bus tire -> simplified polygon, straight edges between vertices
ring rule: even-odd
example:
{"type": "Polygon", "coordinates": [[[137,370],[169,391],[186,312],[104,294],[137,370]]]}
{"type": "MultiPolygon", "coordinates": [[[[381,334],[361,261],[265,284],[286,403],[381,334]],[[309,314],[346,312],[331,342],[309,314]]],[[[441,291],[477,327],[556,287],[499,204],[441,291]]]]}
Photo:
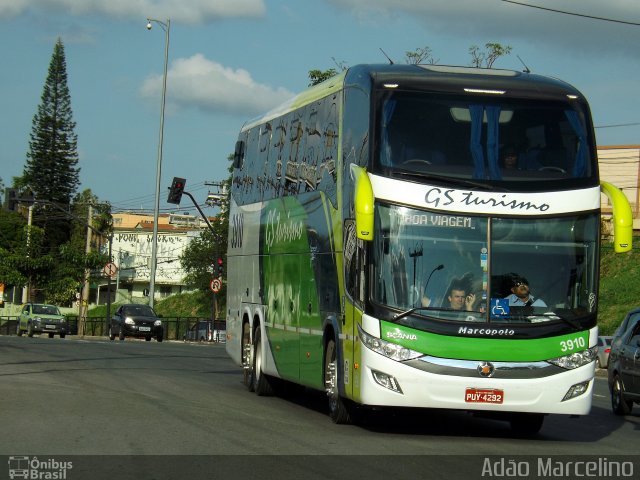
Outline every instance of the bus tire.
{"type": "Polygon", "coordinates": [[[268,396],[273,394],[273,388],[270,382],[269,376],[264,373],[262,369],[262,346],[260,329],[258,328],[256,331],[254,338],[253,367],[253,389],[258,396],[268,396]]]}
{"type": "Polygon", "coordinates": [[[243,372],[243,383],[250,392],[253,392],[253,346],[250,339],[250,329],[249,322],[243,322],[242,335],[242,342],[241,349],[243,372]]]}
{"type": "Polygon", "coordinates": [[[514,413],[510,420],[510,426],[512,431],[519,436],[531,436],[537,434],[541,429],[544,419],[544,414],[524,413],[514,413]]]}
{"type": "Polygon", "coordinates": [[[329,410],[329,415],[332,421],[337,424],[351,424],[352,420],[351,413],[346,399],[342,398],[339,393],[339,380],[337,360],[336,344],[334,339],[330,338],[327,342],[325,350],[324,361],[324,380],[325,390],[328,398],[329,410]]]}

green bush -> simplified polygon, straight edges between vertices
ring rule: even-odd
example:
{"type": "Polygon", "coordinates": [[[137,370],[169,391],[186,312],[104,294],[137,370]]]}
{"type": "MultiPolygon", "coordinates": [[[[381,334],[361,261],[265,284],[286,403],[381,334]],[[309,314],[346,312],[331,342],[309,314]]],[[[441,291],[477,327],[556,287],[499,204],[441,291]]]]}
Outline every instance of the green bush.
{"type": "MultiPolygon", "coordinates": [[[[212,312],[212,293],[196,292],[178,294],[159,301],[154,306],[154,310],[160,315],[164,317],[192,317],[211,318],[212,312]]],[[[89,310],[88,317],[106,317],[107,309],[107,305],[100,305],[89,310]]],[[[218,309],[217,319],[225,319],[224,306],[218,309]]],[[[121,303],[111,305],[111,313],[113,313],[121,303]]]]}
{"type": "Polygon", "coordinates": [[[627,312],[632,309],[640,306],[640,237],[635,237],[634,242],[634,247],[631,252],[615,254],[612,243],[602,243],[601,250],[600,279],[598,322],[601,335],[611,335],[620,323],[627,312]]]}

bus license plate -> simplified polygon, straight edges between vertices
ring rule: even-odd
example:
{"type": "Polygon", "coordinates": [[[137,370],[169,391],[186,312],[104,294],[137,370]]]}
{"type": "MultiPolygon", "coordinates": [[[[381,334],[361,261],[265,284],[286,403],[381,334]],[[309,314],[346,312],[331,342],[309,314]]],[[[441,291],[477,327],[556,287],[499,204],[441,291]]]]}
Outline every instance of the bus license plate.
{"type": "Polygon", "coordinates": [[[483,403],[502,404],[503,402],[504,394],[503,390],[495,389],[487,389],[467,388],[465,392],[465,403],[483,403]]]}

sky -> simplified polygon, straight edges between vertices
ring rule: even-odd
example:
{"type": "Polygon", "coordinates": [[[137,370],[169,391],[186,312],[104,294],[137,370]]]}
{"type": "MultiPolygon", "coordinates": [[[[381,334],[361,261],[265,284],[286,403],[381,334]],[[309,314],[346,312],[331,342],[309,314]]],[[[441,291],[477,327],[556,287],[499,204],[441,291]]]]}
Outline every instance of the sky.
{"type": "Polygon", "coordinates": [[[640,100],[637,92],[640,75],[640,1],[634,0],[226,0],[0,0],[0,177],[6,186],[23,173],[33,118],[39,104],[55,42],[59,37],[64,43],[72,110],[78,137],[81,190],[90,189],[102,201],[111,202],[114,211],[154,211],[166,31],[162,25],[170,24],[167,86],[162,163],[160,212],[195,212],[188,197],[178,207],[166,203],[166,192],[174,176],[186,178],[186,188],[201,205],[212,188],[206,184],[227,178],[228,158],[243,123],[272,108],[309,86],[308,72],[364,63],[387,63],[381,49],[397,63],[405,63],[405,53],[428,46],[440,65],[470,65],[469,46],[496,42],[513,47],[510,55],[500,58],[493,67],[523,70],[523,61],[532,72],[561,78],[581,90],[590,102],[598,145],[640,145],[640,100]],[[160,20],[147,30],[148,18],[160,20]]]}

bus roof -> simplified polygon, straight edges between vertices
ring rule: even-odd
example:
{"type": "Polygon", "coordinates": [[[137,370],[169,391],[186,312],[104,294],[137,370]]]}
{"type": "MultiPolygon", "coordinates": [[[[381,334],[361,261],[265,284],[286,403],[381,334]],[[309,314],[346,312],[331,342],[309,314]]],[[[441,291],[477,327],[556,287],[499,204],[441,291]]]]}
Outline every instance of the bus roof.
{"type": "Polygon", "coordinates": [[[430,65],[363,64],[352,67],[296,95],[286,102],[268,112],[245,123],[241,129],[244,131],[290,112],[340,90],[346,85],[367,83],[376,87],[419,89],[441,93],[461,93],[490,94],[498,92],[506,97],[541,99],[563,99],[584,100],[583,95],[574,87],[559,79],[530,73],[511,70],[456,66],[430,65]]]}
{"type": "Polygon", "coordinates": [[[348,71],[344,71],[320,83],[311,87],[296,95],[289,100],[271,110],[265,114],[248,121],[243,126],[242,131],[244,131],[278,117],[303,106],[325,97],[334,92],[341,90],[343,86],[345,77],[348,71]]]}

